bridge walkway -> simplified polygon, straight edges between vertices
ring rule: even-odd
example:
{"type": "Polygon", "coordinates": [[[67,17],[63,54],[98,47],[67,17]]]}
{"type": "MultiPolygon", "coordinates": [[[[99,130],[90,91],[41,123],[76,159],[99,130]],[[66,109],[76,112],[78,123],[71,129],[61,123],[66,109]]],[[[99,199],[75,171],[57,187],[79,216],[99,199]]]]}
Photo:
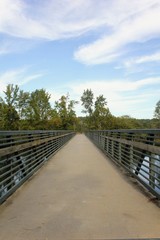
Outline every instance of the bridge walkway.
{"type": "Polygon", "coordinates": [[[141,192],[134,188],[109,160],[83,135],[76,135],[64,148],[51,158],[49,162],[43,167],[27,182],[8,199],[0,208],[0,240],[37,240],[82,239],[118,239],[141,238],[156,238],[160,237],[160,210],[156,205],[149,201],[147,197],[141,192]]]}

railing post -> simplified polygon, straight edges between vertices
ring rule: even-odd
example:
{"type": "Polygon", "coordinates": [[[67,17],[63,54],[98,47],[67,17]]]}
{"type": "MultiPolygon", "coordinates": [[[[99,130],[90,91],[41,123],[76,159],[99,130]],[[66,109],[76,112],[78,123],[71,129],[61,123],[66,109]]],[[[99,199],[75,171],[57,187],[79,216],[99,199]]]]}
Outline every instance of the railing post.
{"type": "Polygon", "coordinates": [[[155,165],[154,167],[155,161],[154,156],[156,155],[152,154],[149,156],[149,184],[154,190],[155,186],[155,171],[154,173],[155,169],[155,165]]]}
{"type": "MultiPolygon", "coordinates": [[[[128,165],[129,169],[131,169],[132,172],[133,170],[132,171],[133,161],[133,147],[131,144],[129,147],[129,167],[128,165]]],[[[133,140],[133,133],[129,133],[128,140],[131,141],[133,140]]]]}
{"type": "MultiPolygon", "coordinates": [[[[114,141],[112,138],[111,142],[111,156],[114,157],[114,141]]],[[[114,137],[113,133],[112,131],[111,136],[113,138],[114,137]]]]}
{"type": "Polygon", "coordinates": [[[108,132],[106,132],[105,137],[104,148],[108,155],[109,145],[108,141],[109,141],[107,137],[108,135],[108,132]],[[107,133],[107,136],[106,135],[107,133]]]}
{"type": "MultiPolygon", "coordinates": [[[[155,186],[155,165],[154,167],[155,161],[155,154],[150,154],[149,159],[149,184],[154,190],[155,186]]],[[[154,134],[149,134],[149,136],[147,138],[147,144],[153,143],[151,144],[154,145],[154,134]]]]}
{"type": "MultiPolygon", "coordinates": [[[[122,149],[120,141],[118,144],[118,159],[119,163],[121,163],[122,153],[122,149]]],[[[117,137],[119,140],[121,138],[121,134],[122,133],[118,132],[117,137]]]]}

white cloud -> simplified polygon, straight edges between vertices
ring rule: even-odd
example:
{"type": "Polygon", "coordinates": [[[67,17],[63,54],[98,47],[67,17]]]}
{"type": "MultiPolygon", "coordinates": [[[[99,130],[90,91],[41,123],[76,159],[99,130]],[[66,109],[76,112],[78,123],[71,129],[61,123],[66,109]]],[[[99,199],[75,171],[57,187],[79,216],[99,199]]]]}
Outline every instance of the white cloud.
{"type": "Polygon", "coordinates": [[[51,40],[74,37],[78,36],[84,33],[94,29],[105,24],[106,22],[104,15],[99,18],[101,12],[104,12],[102,5],[103,5],[104,0],[100,0],[100,2],[97,7],[94,1],[88,0],[80,0],[74,1],[66,0],[58,1],[60,0],[37,1],[35,6],[28,2],[24,0],[4,0],[0,2],[0,32],[8,34],[17,37],[26,38],[30,39],[37,38],[51,40]]]}
{"type": "Polygon", "coordinates": [[[160,77],[157,77],[153,78],[148,78],[135,81],[123,80],[101,80],[91,81],[85,82],[78,84],[73,84],[73,86],[71,86],[71,88],[74,92],[79,93],[81,92],[82,93],[84,89],[89,89],[91,88],[96,94],[100,94],[103,92],[108,92],[106,93],[113,92],[125,92],[138,90],[140,88],[150,85],[159,84],[160,82],[160,77]]]}
{"type": "Polygon", "coordinates": [[[32,38],[41,33],[45,34],[45,31],[43,26],[36,21],[34,21],[31,17],[27,16],[25,12],[27,7],[24,1],[18,0],[13,0],[15,1],[9,0],[3,0],[5,1],[0,1],[0,31],[3,33],[13,36],[25,38],[32,38]]]}
{"type": "MultiPolygon", "coordinates": [[[[25,38],[39,38],[53,40],[58,39],[78,36],[84,33],[102,26],[111,27],[115,30],[121,28],[121,30],[128,24],[132,23],[137,30],[137,21],[139,22],[138,26],[143,25],[146,32],[146,25],[150,28],[153,27],[153,31],[157,32],[157,28],[154,26],[156,21],[158,26],[158,19],[154,20],[152,16],[159,13],[159,0],[140,0],[142,1],[134,0],[132,3],[127,0],[114,0],[110,1],[106,0],[99,0],[98,2],[94,0],[78,0],[74,1],[66,0],[51,0],[43,1],[39,0],[30,3],[26,0],[4,0],[0,2],[0,30],[2,33],[6,33],[13,36],[25,38]],[[144,23],[147,17],[151,18],[148,24],[144,23]],[[155,8],[153,6],[157,4],[155,8]]],[[[131,32],[131,28],[127,30],[131,32]]],[[[129,35],[126,32],[125,35],[129,35]]]]}
{"type": "MultiPolygon", "coordinates": [[[[141,42],[145,42],[160,36],[160,0],[136,0],[132,1],[124,0],[98,0],[78,0],[74,1],[66,0],[48,0],[44,1],[40,0],[33,1],[21,0],[4,0],[0,2],[0,32],[9,36],[26,39],[30,39],[55,40],[76,37],[88,32],[102,28],[103,28],[103,36],[100,36],[96,41],[80,47],[74,54],[75,59],[85,64],[98,64],[111,62],[120,57],[124,52],[124,46],[130,43],[141,42]]],[[[12,50],[7,48],[3,42],[1,42],[0,54],[4,54],[12,50]]]]}
{"type": "MultiPolygon", "coordinates": [[[[104,63],[112,61],[120,55],[123,54],[123,49],[127,44],[139,42],[145,42],[149,40],[160,36],[160,21],[159,17],[160,13],[160,1],[152,1],[153,5],[151,5],[151,1],[141,1],[143,7],[148,5],[144,4],[147,2],[150,3],[148,8],[140,11],[136,10],[136,14],[130,15],[125,12],[128,5],[132,6],[133,0],[132,3],[129,1],[119,1],[120,3],[124,2],[125,4],[121,6],[123,13],[127,17],[123,21],[114,26],[112,33],[105,36],[92,43],[82,46],[75,52],[75,59],[83,63],[88,64],[95,64],[104,63]]],[[[134,10],[139,9],[139,2],[136,1],[137,5],[133,4],[135,8],[134,10]]],[[[115,14],[114,8],[112,14],[115,14]]]]}
{"type": "Polygon", "coordinates": [[[24,52],[34,47],[36,43],[33,41],[29,41],[22,39],[18,39],[18,41],[15,37],[14,39],[10,37],[6,37],[5,39],[1,40],[0,41],[0,56],[1,56],[11,53],[19,53],[24,52]]]}
{"type": "Polygon", "coordinates": [[[124,66],[128,68],[129,67],[131,67],[135,65],[140,64],[152,62],[160,62],[160,52],[155,53],[150,55],[147,55],[139,57],[133,58],[125,62],[124,61],[124,66]]]}
{"type": "Polygon", "coordinates": [[[5,87],[9,84],[13,84],[21,86],[31,81],[41,77],[43,75],[41,74],[34,74],[28,75],[27,70],[27,68],[23,68],[21,69],[11,70],[0,74],[0,93],[4,93],[2,92],[7,88],[5,87]]]}

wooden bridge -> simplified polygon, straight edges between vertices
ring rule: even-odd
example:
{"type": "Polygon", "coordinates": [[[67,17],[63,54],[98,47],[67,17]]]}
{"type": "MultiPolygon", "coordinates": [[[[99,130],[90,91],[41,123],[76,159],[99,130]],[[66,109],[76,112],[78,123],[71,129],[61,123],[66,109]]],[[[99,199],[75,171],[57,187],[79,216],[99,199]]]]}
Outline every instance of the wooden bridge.
{"type": "MultiPolygon", "coordinates": [[[[153,203],[151,195],[145,191],[140,186],[135,184],[136,180],[127,176],[90,141],[85,135],[77,134],[57,153],[53,156],[35,173],[31,176],[30,180],[26,182],[0,206],[0,240],[29,240],[90,239],[147,239],[160,238],[160,211],[157,205],[153,203]]],[[[9,154],[13,154],[13,149],[17,148],[16,159],[20,162],[20,157],[21,151],[13,141],[11,146],[7,147],[9,154]]],[[[1,156],[1,169],[5,169],[4,163],[5,155],[2,147],[0,152],[1,156]]],[[[35,147],[35,140],[28,143],[23,143],[24,149],[28,149],[29,145],[35,147]]],[[[3,192],[1,189],[1,199],[7,194],[6,185],[3,185],[3,192]]],[[[46,140],[42,137],[37,144],[46,144],[46,140]]],[[[9,195],[13,192],[12,187],[8,189],[9,195]]],[[[65,141],[59,140],[59,145],[62,146],[65,141]]],[[[153,188],[153,183],[157,184],[156,180],[149,186],[153,188]]],[[[16,169],[17,165],[12,165],[12,169],[16,169]]],[[[101,142],[98,134],[94,139],[98,137],[99,143],[101,142]]],[[[12,138],[7,138],[10,144],[12,138]]],[[[153,199],[157,199],[158,192],[153,199]]],[[[0,174],[4,177],[4,172],[0,174]]],[[[5,182],[2,177],[1,182],[5,182]]],[[[8,172],[6,177],[9,179],[8,172]]],[[[50,136],[53,140],[54,136],[50,136]]],[[[108,145],[111,146],[111,141],[108,145]]],[[[129,143],[127,142],[127,148],[129,143]]],[[[17,179],[17,185],[19,184],[17,179]]],[[[10,186],[10,183],[6,183],[10,186]]]]}

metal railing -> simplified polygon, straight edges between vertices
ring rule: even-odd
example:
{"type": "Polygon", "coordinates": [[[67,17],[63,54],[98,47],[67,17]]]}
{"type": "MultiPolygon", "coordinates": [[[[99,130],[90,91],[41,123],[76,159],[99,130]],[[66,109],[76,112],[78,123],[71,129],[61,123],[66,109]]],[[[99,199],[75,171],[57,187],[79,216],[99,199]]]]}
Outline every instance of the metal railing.
{"type": "Polygon", "coordinates": [[[160,199],[160,130],[154,130],[119,130],[97,131],[89,131],[85,133],[100,149],[104,151],[106,155],[117,163],[122,166],[141,182],[147,189],[159,199],[160,199]]]}
{"type": "Polygon", "coordinates": [[[70,131],[0,131],[0,204],[10,195],[21,185],[36,171],[54,154],[68,141],[76,134],[70,131]]]}

